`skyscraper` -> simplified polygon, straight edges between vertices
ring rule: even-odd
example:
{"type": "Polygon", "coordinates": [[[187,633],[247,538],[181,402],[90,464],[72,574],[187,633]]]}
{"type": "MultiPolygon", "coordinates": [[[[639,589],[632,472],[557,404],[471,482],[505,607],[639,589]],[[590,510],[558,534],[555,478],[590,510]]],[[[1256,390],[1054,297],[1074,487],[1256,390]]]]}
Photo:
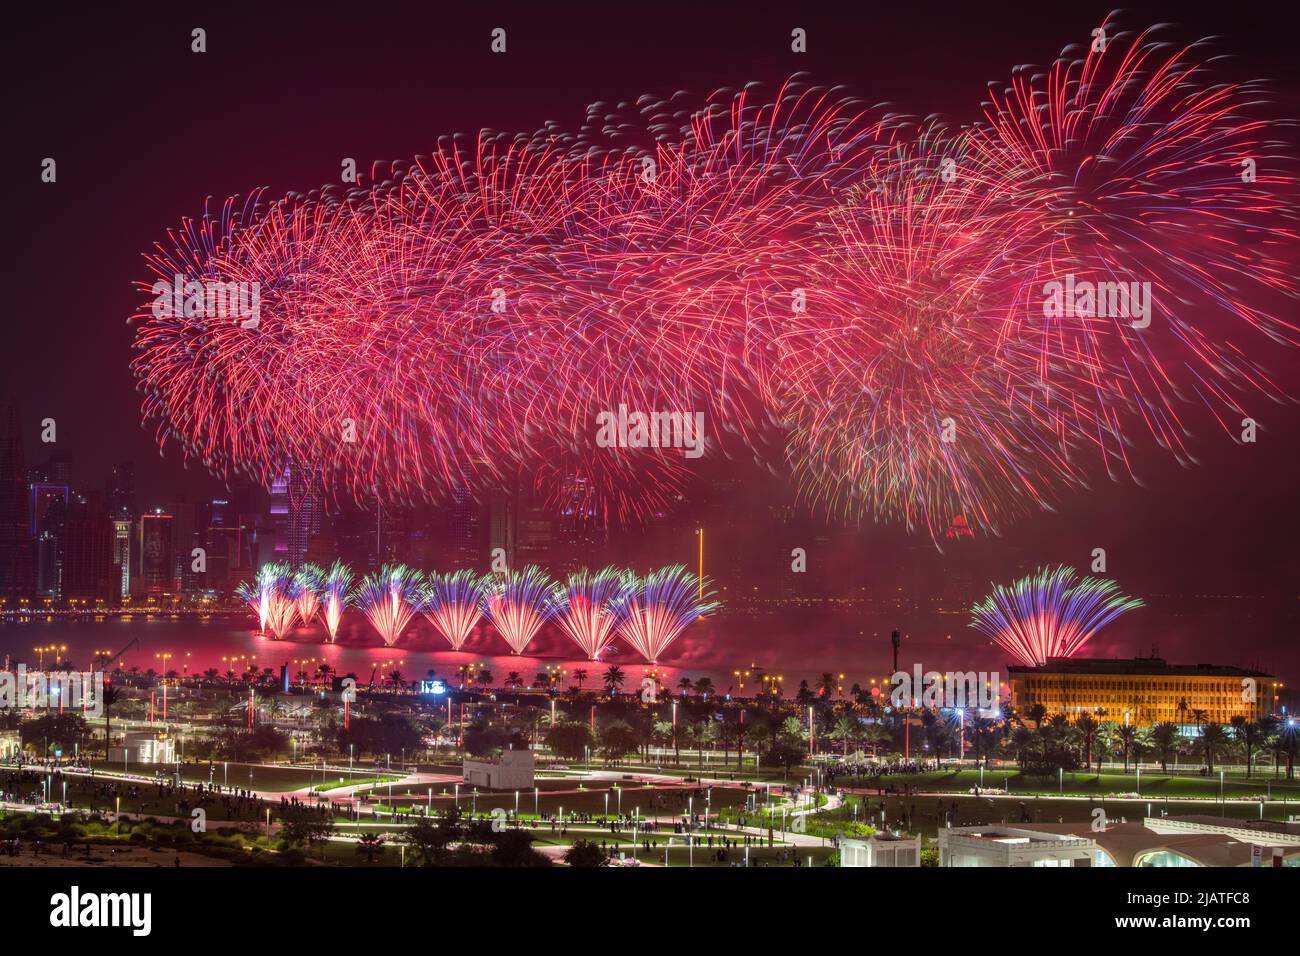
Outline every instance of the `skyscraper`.
{"type": "Polygon", "coordinates": [[[172,527],[173,516],[158,509],[142,515],[139,523],[140,587],[141,593],[147,596],[159,596],[172,593],[174,572],[172,527]]]}
{"type": "Polygon", "coordinates": [[[103,497],[95,491],[85,497],[77,496],[70,506],[65,527],[62,587],[64,599],[106,603],[114,597],[115,585],[121,586],[114,578],[114,534],[112,522],[107,512],[103,497]]]}
{"type": "Polygon", "coordinates": [[[33,569],[27,491],[19,409],[16,400],[0,400],[0,601],[12,607],[22,599],[31,597],[33,569]]]}

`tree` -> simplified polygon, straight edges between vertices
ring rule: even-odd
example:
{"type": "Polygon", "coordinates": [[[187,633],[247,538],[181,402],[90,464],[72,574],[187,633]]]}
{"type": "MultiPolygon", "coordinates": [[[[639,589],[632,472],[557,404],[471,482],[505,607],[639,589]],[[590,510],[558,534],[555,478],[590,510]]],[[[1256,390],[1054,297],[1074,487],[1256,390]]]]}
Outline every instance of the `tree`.
{"type": "Polygon", "coordinates": [[[519,672],[513,671],[507,673],[504,683],[505,687],[510,688],[519,688],[523,686],[523,680],[519,672]]]}
{"type": "Polygon", "coordinates": [[[579,839],[567,849],[563,857],[565,863],[574,867],[600,867],[607,866],[609,861],[606,852],[595,842],[584,839],[579,839]]]}
{"type": "Polygon", "coordinates": [[[334,822],[329,816],[314,808],[303,806],[289,806],[282,809],[280,816],[282,825],[280,833],[282,843],[289,847],[299,846],[305,844],[309,851],[313,844],[326,841],[334,830],[334,822]]]}
{"type": "Polygon", "coordinates": [[[702,676],[695,681],[695,691],[698,696],[706,699],[714,690],[713,681],[707,676],[702,676]]]}
{"type": "Polygon", "coordinates": [[[630,725],[622,721],[611,721],[602,727],[599,734],[600,748],[605,759],[617,762],[623,758],[626,754],[635,752],[638,748],[639,740],[638,736],[630,725]]]}
{"type": "Polygon", "coordinates": [[[819,695],[827,699],[833,697],[838,685],[833,673],[823,672],[816,682],[816,688],[819,695]]]}
{"type": "Polygon", "coordinates": [[[574,671],[574,677],[580,691],[582,690],[585,683],[589,678],[588,670],[579,668],[574,671]]]}
{"type": "Polygon", "coordinates": [[[1228,738],[1222,726],[1215,723],[1208,723],[1201,727],[1200,745],[1208,770],[1212,773],[1214,769],[1215,757],[1225,748],[1228,738]]]}
{"type": "Polygon", "coordinates": [[[373,864],[375,859],[382,847],[384,840],[378,833],[366,832],[361,835],[356,848],[358,854],[364,856],[367,864],[373,864]]]}
{"type": "Polygon", "coordinates": [[[1076,719],[1075,726],[1082,737],[1085,745],[1085,767],[1091,770],[1091,765],[1093,750],[1093,743],[1098,726],[1098,722],[1089,714],[1083,713],[1076,719]]]}
{"type": "Polygon", "coordinates": [[[1264,729],[1259,723],[1247,720],[1244,716],[1237,716],[1232,719],[1232,729],[1233,735],[1243,746],[1245,751],[1248,779],[1252,774],[1252,759],[1254,751],[1265,743],[1266,736],[1264,729]]]}
{"type": "Polygon", "coordinates": [[[105,759],[111,744],[111,712],[114,705],[120,702],[122,695],[121,691],[116,688],[109,679],[104,681],[102,697],[105,720],[105,759]]]}
{"type": "Polygon", "coordinates": [[[1162,773],[1168,773],[1168,754],[1176,745],[1180,736],[1177,725],[1171,722],[1161,722],[1153,726],[1151,730],[1152,743],[1160,754],[1162,773]]]}
{"type": "Polygon", "coordinates": [[[713,721],[709,720],[703,720],[688,726],[690,737],[697,748],[700,763],[703,764],[703,750],[706,744],[712,744],[717,738],[718,731],[713,721]]]}
{"type": "Polygon", "coordinates": [[[1127,773],[1129,755],[1137,737],[1137,726],[1130,724],[1125,724],[1117,727],[1116,735],[1122,745],[1124,768],[1124,772],[1127,773]]]}
{"type": "Polygon", "coordinates": [[[887,745],[893,746],[893,734],[882,723],[869,723],[864,732],[864,743],[871,747],[873,756],[878,756],[881,747],[887,745]]]}
{"type": "Polygon", "coordinates": [[[1027,713],[1028,718],[1033,720],[1037,729],[1041,729],[1042,722],[1047,715],[1047,708],[1041,703],[1035,703],[1028,708],[1027,713]]]}
{"type": "Polygon", "coordinates": [[[611,696],[615,695],[622,686],[625,680],[626,676],[618,665],[613,665],[605,671],[603,678],[603,682],[606,689],[611,696]]]}
{"type": "Polygon", "coordinates": [[[682,676],[678,682],[679,689],[683,697],[692,690],[694,685],[692,680],[687,676],[682,676]]]}
{"type": "Polygon", "coordinates": [[[587,723],[576,721],[564,721],[556,724],[547,731],[543,740],[554,755],[566,760],[582,760],[593,743],[591,730],[587,723]]]}
{"type": "Polygon", "coordinates": [[[849,743],[857,739],[860,731],[860,726],[857,720],[849,716],[842,716],[836,723],[832,731],[832,738],[840,740],[842,744],[842,752],[847,756],[849,743]]]}
{"type": "Polygon", "coordinates": [[[42,748],[42,759],[46,759],[53,748],[66,753],[74,751],[88,735],[89,729],[85,719],[78,713],[67,711],[62,713],[54,712],[27,720],[20,724],[20,733],[23,744],[42,748]]]}
{"type": "Polygon", "coordinates": [[[411,846],[416,856],[424,866],[438,865],[442,860],[449,846],[462,837],[462,811],[454,807],[448,809],[437,818],[419,817],[406,829],[401,838],[407,845],[411,846]]]}

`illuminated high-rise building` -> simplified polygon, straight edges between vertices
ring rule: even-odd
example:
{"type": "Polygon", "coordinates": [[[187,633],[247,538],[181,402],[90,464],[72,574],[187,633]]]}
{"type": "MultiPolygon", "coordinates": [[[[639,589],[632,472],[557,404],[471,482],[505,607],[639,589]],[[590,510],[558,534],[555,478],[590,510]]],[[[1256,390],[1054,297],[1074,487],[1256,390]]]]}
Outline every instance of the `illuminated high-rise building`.
{"type": "Polygon", "coordinates": [[[4,400],[0,402],[0,603],[11,607],[31,597],[33,572],[27,489],[19,410],[16,401],[4,400]]]}

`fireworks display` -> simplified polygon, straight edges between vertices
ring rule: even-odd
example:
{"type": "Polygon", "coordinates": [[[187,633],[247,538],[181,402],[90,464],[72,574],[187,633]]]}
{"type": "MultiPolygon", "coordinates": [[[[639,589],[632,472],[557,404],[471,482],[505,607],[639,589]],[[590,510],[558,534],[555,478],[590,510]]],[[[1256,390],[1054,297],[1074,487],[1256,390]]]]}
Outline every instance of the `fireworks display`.
{"type": "Polygon", "coordinates": [[[264,632],[266,627],[266,605],[262,597],[260,588],[254,584],[246,582],[238,585],[234,591],[235,597],[246,604],[252,614],[258,618],[258,632],[264,632]]]}
{"type": "Polygon", "coordinates": [[[629,576],[625,598],[626,616],[617,630],[648,663],[654,664],[673,641],[691,624],[718,607],[717,602],[710,600],[711,592],[706,592],[707,584],[680,564],[654,571],[643,577],[629,576]]]}
{"type": "Polygon", "coordinates": [[[466,569],[446,574],[431,573],[426,584],[422,609],[424,615],[454,650],[459,651],[482,617],[489,580],[466,569]]]}
{"type": "Polygon", "coordinates": [[[352,600],[361,610],[387,646],[392,646],[417,612],[421,598],[421,573],[404,565],[385,565],[379,571],[363,578],[352,600]]]}
{"type": "Polygon", "coordinates": [[[588,660],[595,661],[612,640],[616,629],[626,612],[625,597],[629,588],[628,576],[613,568],[605,568],[593,573],[584,569],[570,575],[566,582],[555,584],[550,597],[553,616],[563,631],[576,643],[588,660]]]}
{"type": "Polygon", "coordinates": [[[296,599],[298,617],[304,625],[311,625],[321,607],[320,599],[325,587],[325,572],[314,564],[304,564],[302,568],[294,575],[293,588],[296,599]]]}
{"type": "Polygon", "coordinates": [[[489,578],[485,607],[488,618],[516,655],[522,654],[545,622],[550,612],[548,597],[551,585],[550,578],[538,567],[531,565],[517,571],[509,571],[489,578]]]}
{"type": "Polygon", "coordinates": [[[340,561],[336,560],[324,576],[322,584],[321,605],[321,614],[331,643],[336,640],[343,613],[350,600],[350,593],[354,578],[353,573],[340,561]]]}
{"type": "Polygon", "coordinates": [[[1142,606],[1142,600],[1123,595],[1114,581],[1086,577],[1081,580],[1073,569],[1063,566],[1042,569],[1016,581],[1009,587],[997,585],[985,600],[973,606],[971,625],[991,639],[1020,663],[1029,666],[1044,665],[1049,658],[1067,658],[1073,656],[1102,628],[1129,610],[1142,606]]]}
{"type": "Polygon", "coordinates": [[[277,640],[282,639],[296,625],[298,618],[296,577],[287,564],[269,563],[260,567],[255,586],[255,592],[245,590],[243,594],[250,604],[254,593],[257,601],[256,612],[259,617],[259,627],[262,632],[269,632],[277,640]]]}
{"type": "Polygon", "coordinates": [[[1157,31],[1126,33],[1108,19],[1104,41],[1067,49],[1049,68],[1018,68],[1008,86],[991,88],[981,118],[948,127],[866,108],[839,93],[792,80],[766,99],[752,87],[716,94],[699,106],[645,96],[632,105],[593,107],[576,133],[551,125],[529,137],[483,133],[471,141],[446,139],[428,158],[379,172],[370,186],[270,199],[258,193],[182,224],[151,255],[135,343],[144,417],[219,477],[249,475],[266,485],[292,463],[331,490],[401,502],[482,493],[524,475],[551,501],[611,520],[639,521],[675,500],[693,473],[679,451],[597,448],[595,415],[618,408],[705,413],[707,454],[750,457],[790,475],[803,502],[850,520],[895,521],[938,537],[956,515],[985,533],[1098,477],[1138,477],[1132,453],[1144,438],[1188,463],[1196,407],[1228,430],[1281,390],[1257,360],[1260,345],[1295,342],[1296,176],[1257,86],[1224,78],[1205,44],[1165,44],[1157,31]],[[257,283],[260,313],[254,323],[203,315],[204,288],[243,289],[257,283]],[[1049,312],[1048,288],[1118,283],[1135,295],[1108,313],[1086,296],[1049,312]],[[194,310],[162,308],[178,275],[198,284],[194,310]]]}

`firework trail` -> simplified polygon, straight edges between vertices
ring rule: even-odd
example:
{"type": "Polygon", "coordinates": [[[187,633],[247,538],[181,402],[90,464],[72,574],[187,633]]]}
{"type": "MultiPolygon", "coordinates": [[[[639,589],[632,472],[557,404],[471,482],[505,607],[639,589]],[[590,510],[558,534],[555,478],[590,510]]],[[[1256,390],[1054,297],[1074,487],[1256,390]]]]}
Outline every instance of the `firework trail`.
{"type": "Polygon", "coordinates": [[[471,571],[462,569],[448,574],[431,573],[426,584],[422,612],[439,633],[447,640],[453,650],[459,651],[482,617],[490,579],[484,578],[471,571]]]}
{"type": "Polygon", "coordinates": [[[585,569],[571,574],[565,582],[555,584],[550,595],[551,614],[589,660],[595,662],[610,643],[626,611],[625,597],[629,586],[628,575],[610,566],[593,573],[585,569]]]}
{"type": "Polygon", "coordinates": [[[680,564],[653,571],[644,577],[628,574],[625,599],[625,618],[617,631],[650,663],[654,664],[672,642],[690,625],[719,606],[711,597],[707,580],[702,585],[700,579],[680,564]]]}
{"type": "Polygon", "coordinates": [[[352,602],[360,608],[387,646],[392,646],[417,612],[420,600],[421,573],[404,565],[385,565],[379,571],[364,578],[352,598],[352,602]]]}
{"type": "Polygon", "coordinates": [[[1072,657],[1103,627],[1130,610],[1143,606],[1143,601],[1123,595],[1114,581],[1086,577],[1080,580],[1074,569],[1063,566],[1053,568],[1044,568],[1015,582],[1009,587],[997,585],[986,599],[972,606],[971,626],[987,636],[1022,664],[1029,666],[1044,665],[1049,658],[1072,657]]]}
{"type": "Polygon", "coordinates": [[[269,563],[260,567],[257,578],[257,588],[262,631],[269,631],[276,641],[282,639],[296,625],[298,618],[298,607],[294,574],[287,564],[269,563]]]}
{"type": "Polygon", "coordinates": [[[260,588],[245,581],[237,586],[234,593],[236,597],[247,605],[252,614],[258,618],[259,624],[259,632],[264,632],[266,627],[267,604],[263,597],[260,588]]]}
{"type": "Polygon", "coordinates": [[[548,598],[551,581],[543,571],[534,565],[529,565],[518,571],[512,571],[490,578],[485,602],[485,610],[488,618],[517,656],[522,653],[544,624],[552,610],[548,598]]]}
{"type": "Polygon", "coordinates": [[[705,414],[707,456],[750,459],[791,477],[802,501],[847,521],[896,522],[936,538],[955,516],[990,534],[1102,476],[1140,479],[1132,455],[1142,438],[1191,464],[1195,419],[1208,415],[1229,432],[1261,402],[1284,397],[1260,361],[1261,348],[1295,343],[1297,172],[1257,85],[1228,80],[1205,43],[1165,44],[1155,30],[1128,35],[1108,18],[1104,44],[1066,52],[1046,70],[1017,69],[1007,87],[993,87],[978,119],[950,126],[889,113],[794,78],[767,97],[752,85],[693,104],[679,96],[592,107],[575,133],[551,124],[532,135],[444,139],[428,158],[375,171],[374,186],[228,201],[177,227],[148,256],[132,366],[161,447],[171,441],[220,478],[250,477],[268,486],[291,463],[336,495],[396,502],[458,500],[521,483],[550,503],[602,523],[643,521],[673,506],[697,472],[676,450],[596,447],[595,415],[618,408],[705,414]],[[1073,280],[1150,288],[1144,326],[1126,311],[1049,313],[1046,289],[1073,280]],[[202,305],[211,287],[261,289],[256,324],[165,308],[178,275],[202,305]]]}
{"type": "Polygon", "coordinates": [[[298,615],[304,625],[310,625],[322,607],[320,599],[325,587],[325,572],[319,566],[307,563],[295,575],[293,583],[298,615]]]}
{"type": "Polygon", "coordinates": [[[321,595],[321,612],[331,644],[335,641],[342,616],[349,602],[352,585],[355,579],[353,573],[341,561],[336,560],[325,574],[322,584],[321,595]]]}

